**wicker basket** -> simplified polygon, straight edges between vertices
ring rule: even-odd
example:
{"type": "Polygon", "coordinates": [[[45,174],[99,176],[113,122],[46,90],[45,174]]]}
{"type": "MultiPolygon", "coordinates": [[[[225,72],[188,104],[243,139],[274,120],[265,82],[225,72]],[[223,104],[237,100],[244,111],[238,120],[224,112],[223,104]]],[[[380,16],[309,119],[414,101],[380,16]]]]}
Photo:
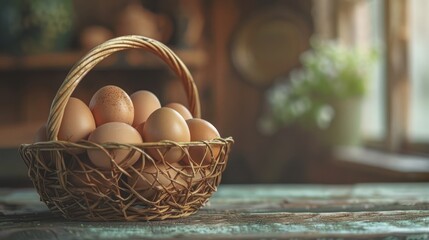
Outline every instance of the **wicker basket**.
{"type": "Polygon", "coordinates": [[[119,220],[133,221],[144,220],[158,220],[185,217],[195,212],[204,205],[220,183],[221,175],[226,166],[229,152],[233,142],[232,138],[221,138],[208,141],[194,142],[179,142],[165,141],[153,143],[133,144],[106,143],[101,144],[85,141],[75,143],[57,140],[57,136],[66,104],[72,93],[85,75],[102,60],[115,52],[127,49],[141,48],[150,51],[162,59],[180,78],[185,89],[191,111],[195,117],[200,117],[200,106],[198,94],[195,84],[187,68],[171,50],[160,42],[141,36],[124,36],[107,41],[92,50],[73,67],[60,87],[53,101],[47,124],[47,133],[49,141],[21,145],[19,151],[28,168],[28,174],[42,199],[52,212],[59,212],[67,219],[96,221],[119,220]],[[156,161],[146,152],[151,148],[163,153],[172,149],[180,149],[188,160],[182,165],[171,164],[161,159],[156,161]],[[112,169],[108,171],[98,169],[88,161],[86,150],[100,150],[110,157],[112,169]],[[138,151],[141,155],[137,163],[131,166],[124,164],[117,165],[109,153],[112,149],[125,149],[130,152],[127,156],[132,156],[138,151]],[[194,161],[188,152],[189,148],[198,148],[211,157],[209,161],[194,161]]]}

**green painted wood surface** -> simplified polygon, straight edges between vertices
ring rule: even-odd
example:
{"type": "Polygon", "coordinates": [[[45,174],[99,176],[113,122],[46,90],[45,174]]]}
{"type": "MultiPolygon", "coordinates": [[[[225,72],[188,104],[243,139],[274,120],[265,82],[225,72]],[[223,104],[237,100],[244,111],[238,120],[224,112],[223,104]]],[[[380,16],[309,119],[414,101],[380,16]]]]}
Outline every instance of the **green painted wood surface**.
{"type": "Polygon", "coordinates": [[[246,239],[275,238],[298,239],[318,238],[323,239],[362,239],[366,238],[387,239],[429,239],[429,183],[406,184],[367,184],[348,186],[316,185],[222,185],[207,205],[196,214],[184,219],[148,222],[84,222],[68,221],[50,213],[44,205],[39,202],[37,193],[31,189],[0,189],[0,239],[132,239],[136,238],[163,239],[179,238],[186,239],[226,239],[235,238],[246,239]]]}

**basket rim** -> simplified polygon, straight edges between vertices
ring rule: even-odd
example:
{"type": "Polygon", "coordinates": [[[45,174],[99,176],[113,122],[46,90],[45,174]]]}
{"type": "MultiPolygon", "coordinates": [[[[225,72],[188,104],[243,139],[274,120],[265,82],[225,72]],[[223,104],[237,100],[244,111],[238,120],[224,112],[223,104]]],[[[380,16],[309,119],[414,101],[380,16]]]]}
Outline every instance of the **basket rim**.
{"type": "Polygon", "coordinates": [[[36,143],[21,144],[20,148],[35,148],[42,149],[59,150],[67,148],[75,148],[96,149],[100,147],[100,146],[107,149],[111,149],[127,147],[148,148],[167,147],[171,147],[175,146],[180,147],[201,146],[214,145],[222,145],[235,143],[232,137],[227,137],[225,138],[216,138],[209,140],[193,141],[183,142],[179,142],[168,140],[164,140],[157,142],[130,143],[119,143],[113,142],[97,143],[86,140],[82,140],[77,142],[64,141],[60,140],[48,141],[34,142],[36,143]]]}

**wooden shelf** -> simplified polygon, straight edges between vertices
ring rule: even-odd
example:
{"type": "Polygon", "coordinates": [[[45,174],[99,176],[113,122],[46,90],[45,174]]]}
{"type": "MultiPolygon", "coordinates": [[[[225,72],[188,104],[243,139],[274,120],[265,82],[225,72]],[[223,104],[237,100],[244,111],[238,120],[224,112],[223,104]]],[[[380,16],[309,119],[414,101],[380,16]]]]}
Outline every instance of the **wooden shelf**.
{"type": "MultiPolygon", "coordinates": [[[[36,55],[18,56],[0,55],[0,71],[33,70],[63,69],[68,70],[87,53],[79,50],[72,52],[50,53],[36,55]]],[[[131,50],[127,51],[116,53],[101,62],[97,67],[99,69],[105,69],[112,68],[116,69],[149,68],[161,68],[167,66],[161,60],[150,53],[139,50],[131,50]]],[[[173,50],[185,64],[188,68],[197,68],[202,66],[207,62],[206,54],[203,50],[197,49],[173,49],[173,50]]]]}

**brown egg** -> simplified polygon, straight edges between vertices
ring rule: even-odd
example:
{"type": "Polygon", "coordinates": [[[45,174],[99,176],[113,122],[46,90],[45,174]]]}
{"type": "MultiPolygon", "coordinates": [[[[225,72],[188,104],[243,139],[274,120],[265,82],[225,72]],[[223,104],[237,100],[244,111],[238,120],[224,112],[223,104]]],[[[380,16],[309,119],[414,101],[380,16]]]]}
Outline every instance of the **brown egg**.
{"type": "Polygon", "coordinates": [[[147,120],[147,119],[153,112],[161,107],[160,101],[158,99],[153,93],[149,91],[142,90],[134,93],[130,96],[134,106],[134,120],[132,126],[136,127],[147,120]]]}
{"type": "Polygon", "coordinates": [[[65,108],[64,113],[61,124],[58,134],[58,139],[61,140],[73,142],[76,142],[83,139],[87,139],[90,133],[96,129],[94,118],[89,108],[84,102],[79,99],[71,97],[68,102],[65,108]]]}
{"type": "MultiPolygon", "coordinates": [[[[139,133],[131,126],[127,124],[120,122],[111,122],[102,125],[96,128],[90,135],[88,140],[92,142],[99,143],[109,143],[136,144],[142,143],[142,139],[139,133]]],[[[109,154],[101,150],[87,150],[88,156],[93,164],[101,169],[111,169],[112,167],[111,158],[119,165],[124,166],[128,166],[134,164],[142,154],[136,150],[133,155],[129,156],[133,150],[129,149],[106,149],[109,154]]]]}
{"type": "MultiPolygon", "coordinates": [[[[215,139],[220,137],[220,135],[216,128],[209,122],[205,120],[197,118],[193,118],[186,121],[190,131],[191,137],[191,141],[203,141],[215,139]]],[[[216,158],[219,154],[220,150],[220,146],[211,145],[212,152],[205,146],[193,146],[189,147],[189,155],[193,161],[197,164],[201,164],[202,163],[206,164],[211,162],[212,158],[216,158]]]]}
{"type": "Polygon", "coordinates": [[[171,108],[175,110],[186,120],[193,118],[193,117],[189,110],[183,105],[179,103],[170,103],[165,106],[166,107],[171,108]]]}
{"type": "Polygon", "coordinates": [[[103,87],[96,92],[91,99],[89,106],[94,116],[95,121],[97,126],[100,126],[106,123],[111,122],[122,122],[130,125],[133,123],[134,115],[134,109],[133,104],[130,98],[125,91],[118,87],[111,85],[103,87]]]}
{"type": "Polygon", "coordinates": [[[70,186],[74,188],[73,191],[74,192],[80,191],[80,194],[85,195],[89,200],[93,201],[97,201],[101,197],[107,195],[114,192],[118,188],[114,184],[114,179],[110,176],[109,172],[98,172],[91,170],[87,170],[85,171],[79,168],[80,169],[75,169],[67,175],[67,181],[70,186]]]}
{"type": "MultiPolygon", "coordinates": [[[[158,142],[164,140],[168,140],[178,142],[186,142],[190,141],[190,133],[186,122],[181,115],[174,110],[166,107],[162,107],[151,114],[144,125],[143,130],[143,139],[147,142],[158,142]]],[[[184,151],[178,147],[172,147],[168,148],[166,147],[162,149],[147,149],[150,156],[159,161],[162,161],[163,158],[170,163],[180,161],[184,155],[184,151]]]]}
{"type": "Polygon", "coordinates": [[[140,170],[141,176],[135,172],[131,172],[131,178],[128,179],[128,184],[138,192],[144,197],[149,200],[154,201],[157,193],[158,192],[162,192],[166,190],[171,193],[176,193],[187,188],[188,184],[186,180],[186,172],[181,165],[175,163],[171,164],[171,167],[165,164],[159,164],[155,165],[147,163],[144,168],[140,170]]]}
{"type": "Polygon", "coordinates": [[[136,126],[135,127],[135,128],[139,133],[142,137],[143,135],[143,130],[145,123],[146,122],[144,122],[136,126]]]}
{"type": "Polygon", "coordinates": [[[202,185],[209,183],[209,184],[213,184],[215,178],[213,177],[212,176],[209,168],[204,167],[200,167],[200,168],[195,167],[193,171],[192,170],[187,168],[186,170],[188,174],[191,177],[186,178],[187,182],[190,182],[191,186],[194,186],[204,184],[202,185]]]}

